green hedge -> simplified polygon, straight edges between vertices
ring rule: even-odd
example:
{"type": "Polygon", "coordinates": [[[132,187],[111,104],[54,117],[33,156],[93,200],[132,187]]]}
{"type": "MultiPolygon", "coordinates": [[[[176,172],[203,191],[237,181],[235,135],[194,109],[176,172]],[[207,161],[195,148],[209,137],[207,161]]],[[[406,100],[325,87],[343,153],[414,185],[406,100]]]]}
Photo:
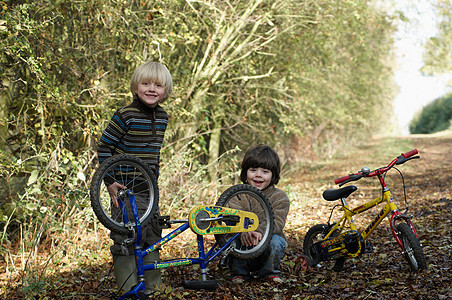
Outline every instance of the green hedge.
{"type": "Polygon", "coordinates": [[[452,93],[441,98],[439,98],[427,105],[415,116],[411,122],[409,127],[410,133],[415,134],[426,134],[433,133],[445,130],[451,128],[452,112],[452,93]]]}

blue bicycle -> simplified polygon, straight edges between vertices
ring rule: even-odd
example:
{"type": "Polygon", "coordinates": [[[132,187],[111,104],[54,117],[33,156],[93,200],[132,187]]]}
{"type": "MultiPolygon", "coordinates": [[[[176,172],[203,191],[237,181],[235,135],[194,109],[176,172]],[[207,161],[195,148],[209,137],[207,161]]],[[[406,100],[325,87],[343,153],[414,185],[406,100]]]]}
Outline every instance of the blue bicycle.
{"type": "Polygon", "coordinates": [[[144,271],[173,267],[200,264],[201,280],[183,281],[183,285],[188,288],[199,289],[215,289],[218,285],[217,280],[207,280],[207,265],[215,259],[224,259],[228,256],[246,260],[259,256],[269,245],[273,231],[274,221],[272,208],[266,196],[259,190],[249,185],[234,185],[223,192],[215,205],[199,205],[190,210],[188,219],[180,220],[171,220],[168,216],[160,217],[159,222],[162,228],[169,228],[174,224],[181,223],[179,227],[146,249],[141,249],[142,229],[149,225],[158,206],[159,196],[157,182],[154,174],[143,161],[138,158],[128,155],[116,155],[104,161],[95,172],[92,182],[90,192],[91,205],[99,221],[106,227],[115,232],[129,236],[125,243],[134,245],[134,252],[136,259],[136,271],[139,283],[118,299],[133,298],[146,299],[144,277],[144,271]],[[189,228],[196,234],[198,249],[198,258],[180,258],[150,263],[144,263],[143,258],[150,253],[173,239],[189,228]],[[241,245],[239,236],[242,232],[257,231],[262,233],[262,240],[255,247],[245,247],[241,245]],[[215,235],[215,243],[209,250],[205,249],[203,235],[215,235]]]}

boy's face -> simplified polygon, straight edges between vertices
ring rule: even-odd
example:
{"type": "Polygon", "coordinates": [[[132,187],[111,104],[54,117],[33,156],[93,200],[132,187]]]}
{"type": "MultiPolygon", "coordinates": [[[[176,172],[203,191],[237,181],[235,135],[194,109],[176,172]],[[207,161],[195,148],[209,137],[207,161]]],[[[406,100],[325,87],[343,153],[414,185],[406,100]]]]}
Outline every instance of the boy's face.
{"type": "Polygon", "coordinates": [[[262,168],[258,167],[260,168],[249,168],[247,171],[247,181],[250,185],[262,190],[269,186],[271,182],[272,178],[272,173],[269,169],[262,168]]]}
{"type": "Polygon", "coordinates": [[[138,89],[137,94],[143,103],[149,107],[155,107],[158,103],[164,99],[165,91],[165,90],[164,86],[158,83],[149,81],[145,81],[138,84],[138,89]]]}

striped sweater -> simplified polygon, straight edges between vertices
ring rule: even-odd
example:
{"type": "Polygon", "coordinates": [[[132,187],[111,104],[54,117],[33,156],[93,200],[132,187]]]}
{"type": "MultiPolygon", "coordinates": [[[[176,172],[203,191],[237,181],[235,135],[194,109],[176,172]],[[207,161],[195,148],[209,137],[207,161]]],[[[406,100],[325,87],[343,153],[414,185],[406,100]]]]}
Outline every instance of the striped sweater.
{"type": "Polygon", "coordinates": [[[158,105],[154,108],[151,108],[142,103],[138,98],[135,98],[131,104],[117,110],[114,114],[110,122],[104,131],[100,139],[97,150],[99,162],[101,163],[106,159],[116,154],[128,154],[138,157],[147,163],[150,168],[153,169],[158,178],[160,157],[160,153],[166,128],[168,124],[169,116],[162,107],[158,105]]]}

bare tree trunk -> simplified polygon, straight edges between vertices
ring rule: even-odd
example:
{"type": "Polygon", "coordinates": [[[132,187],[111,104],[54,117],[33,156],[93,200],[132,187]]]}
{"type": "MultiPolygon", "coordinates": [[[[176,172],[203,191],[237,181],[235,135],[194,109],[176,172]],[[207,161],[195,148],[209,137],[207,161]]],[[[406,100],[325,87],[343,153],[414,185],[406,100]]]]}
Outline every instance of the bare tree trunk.
{"type": "Polygon", "coordinates": [[[209,152],[208,154],[210,166],[209,171],[212,180],[215,178],[216,168],[215,160],[217,160],[220,154],[220,141],[222,124],[221,120],[223,102],[216,100],[224,97],[211,92],[211,86],[221,83],[228,69],[247,59],[249,55],[261,47],[263,43],[267,42],[273,39],[276,34],[272,33],[264,38],[255,34],[264,21],[262,17],[257,18],[251,22],[253,12],[254,14],[263,0],[252,0],[246,8],[234,19],[228,18],[230,6],[223,7],[225,10],[217,9],[215,15],[211,15],[215,20],[215,28],[210,35],[201,60],[194,66],[192,80],[191,84],[186,93],[186,100],[189,101],[188,110],[192,114],[194,122],[183,128],[185,137],[195,136],[200,126],[198,122],[201,112],[206,109],[206,106],[210,106],[210,102],[215,102],[217,107],[215,107],[210,124],[214,128],[210,136],[209,152]],[[245,35],[243,35],[243,27],[253,24],[251,30],[245,35]]]}
{"type": "Polygon", "coordinates": [[[8,116],[10,99],[9,92],[9,88],[10,82],[8,82],[4,77],[3,82],[0,83],[1,84],[0,89],[0,149],[1,151],[5,150],[5,148],[8,130],[8,116]]]}
{"type": "Polygon", "coordinates": [[[218,160],[220,153],[221,130],[221,118],[217,118],[214,122],[214,127],[212,133],[210,134],[209,153],[209,175],[211,180],[215,180],[217,178],[218,164],[218,160]]]}

